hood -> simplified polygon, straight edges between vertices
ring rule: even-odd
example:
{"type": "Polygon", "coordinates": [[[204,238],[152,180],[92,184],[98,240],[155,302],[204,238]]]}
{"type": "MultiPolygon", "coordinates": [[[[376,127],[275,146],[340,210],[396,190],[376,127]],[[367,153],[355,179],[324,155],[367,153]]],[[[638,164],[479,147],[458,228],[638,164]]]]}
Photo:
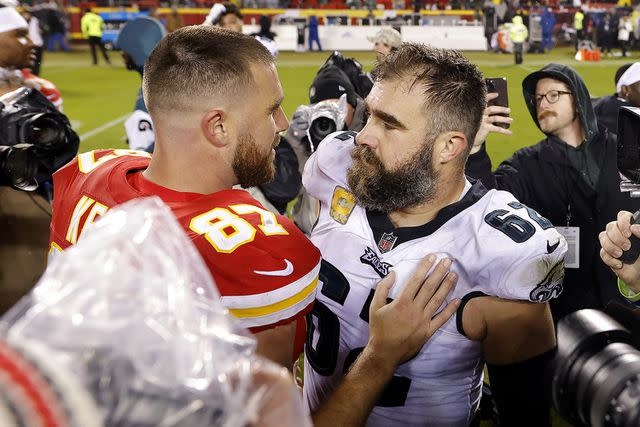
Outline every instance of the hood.
{"type": "Polygon", "coordinates": [[[521,25],[523,24],[523,20],[521,16],[516,16],[512,19],[512,23],[514,24],[521,25]]]}
{"type": "Polygon", "coordinates": [[[120,32],[118,36],[117,44],[121,50],[129,55],[136,65],[137,69],[141,69],[153,50],[157,44],[165,35],[166,31],[161,23],[155,19],[148,17],[141,17],[129,22],[128,22],[120,32]]]}
{"type": "Polygon", "coordinates": [[[583,80],[575,70],[568,66],[552,63],[539,70],[529,75],[523,80],[523,93],[527,107],[536,125],[540,128],[537,118],[537,111],[535,99],[535,91],[537,83],[540,79],[548,77],[559,80],[567,84],[573,94],[574,101],[576,105],[577,113],[585,131],[586,142],[591,141],[598,133],[596,117],[592,105],[589,93],[583,80]]]}

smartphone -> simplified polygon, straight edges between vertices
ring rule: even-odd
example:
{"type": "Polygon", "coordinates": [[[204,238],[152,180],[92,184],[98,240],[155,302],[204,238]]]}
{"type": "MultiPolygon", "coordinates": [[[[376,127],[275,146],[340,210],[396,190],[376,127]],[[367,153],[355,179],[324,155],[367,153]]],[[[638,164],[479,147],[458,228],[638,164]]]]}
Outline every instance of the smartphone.
{"type": "MultiPolygon", "coordinates": [[[[486,78],[485,81],[488,93],[498,93],[498,97],[490,101],[488,105],[491,106],[496,106],[509,107],[508,99],[507,80],[504,76],[499,78],[486,78]]],[[[496,123],[496,125],[507,129],[511,126],[507,123],[496,123]]],[[[503,116],[507,117],[507,114],[503,114],[503,116]]]]}

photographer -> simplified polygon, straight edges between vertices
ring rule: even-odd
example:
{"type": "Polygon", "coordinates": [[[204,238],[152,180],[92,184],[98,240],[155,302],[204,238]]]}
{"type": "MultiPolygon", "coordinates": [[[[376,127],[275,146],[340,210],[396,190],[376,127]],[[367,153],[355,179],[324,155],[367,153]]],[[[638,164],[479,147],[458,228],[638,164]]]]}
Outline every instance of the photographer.
{"type": "Polygon", "coordinates": [[[0,237],[0,314],[9,308],[33,286],[45,268],[51,212],[49,201],[51,197],[50,175],[76,154],[79,142],[68,121],[56,107],[62,104],[59,92],[49,83],[40,79],[36,80],[27,72],[19,69],[29,66],[33,59],[33,44],[28,37],[28,25],[14,8],[0,8],[0,237]]]}
{"type": "Polygon", "coordinates": [[[482,145],[489,131],[497,131],[494,122],[509,119],[493,114],[506,111],[496,111],[501,107],[491,107],[486,111],[468,163],[467,174],[474,177],[480,177],[486,186],[509,191],[523,203],[536,210],[550,221],[565,237],[569,243],[563,292],[551,305],[555,321],[570,313],[585,308],[601,309],[612,300],[621,299],[615,290],[615,277],[599,258],[597,249],[598,235],[621,209],[634,210],[640,207],[639,202],[620,192],[620,179],[616,162],[617,150],[615,136],[597,123],[585,83],[575,70],[564,65],[551,64],[526,77],[523,82],[523,93],[531,116],[546,138],[537,144],[517,151],[491,174],[491,163],[482,145]]]}
{"type": "MultiPolygon", "coordinates": [[[[329,134],[338,130],[361,131],[366,121],[366,112],[361,92],[370,90],[364,73],[353,72],[351,77],[339,66],[345,67],[344,61],[356,68],[360,65],[346,58],[336,51],[321,68],[314,79],[309,91],[310,97],[310,105],[301,105],[295,112],[291,120],[290,126],[285,136],[285,140],[291,145],[296,154],[301,175],[308,158],[317,148],[319,143],[329,134]],[[353,84],[354,79],[357,86],[353,84]]],[[[317,218],[317,202],[302,191],[293,209],[293,215],[295,223],[306,233],[310,233],[311,229],[317,218]]]]}

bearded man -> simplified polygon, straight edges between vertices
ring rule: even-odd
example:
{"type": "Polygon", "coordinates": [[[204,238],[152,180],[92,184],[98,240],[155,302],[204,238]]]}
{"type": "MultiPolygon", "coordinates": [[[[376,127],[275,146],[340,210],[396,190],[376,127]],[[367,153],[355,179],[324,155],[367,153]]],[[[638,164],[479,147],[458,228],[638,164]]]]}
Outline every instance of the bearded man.
{"type": "Polygon", "coordinates": [[[396,298],[406,278],[426,253],[434,253],[434,271],[447,270],[459,280],[449,298],[462,298],[455,315],[415,355],[399,365],[385,390],[380,395],[365,425],[466,426],[474,421],[481,395],[484,359],[487,363],[502,425],[551,425],[543,372],[555,345],[554,328],[547,301],[561,293],[567,242],[546,219],[516,200],[510,193],[485,189],[480,182],[465,178],[464,167],[485,110],[486,88],[480,71],[459,53],[407,42],[385,57],[379,65],[376,83],[365,101],[370,117],[361,132],[339,132],[326,137],[306,164],[302,182],[309,194],[320,201],[320,214],[310,238],[323,255],[318,298],[310,316],[305,351],[305,399],[311,410],[324,405],[367,343],[370,320],[368,314],[376,282],[393,271],[397,280],[390,297],[396,298]]]}

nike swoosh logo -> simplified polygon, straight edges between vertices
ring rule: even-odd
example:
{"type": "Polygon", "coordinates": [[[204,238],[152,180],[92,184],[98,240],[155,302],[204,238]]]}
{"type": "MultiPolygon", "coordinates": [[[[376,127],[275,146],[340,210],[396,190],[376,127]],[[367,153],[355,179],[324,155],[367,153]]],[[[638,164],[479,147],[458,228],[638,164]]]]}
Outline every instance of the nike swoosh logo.
{"type": "Polygon", "coordinates": [[[560,243],[560,241],[556,242],[554,245],[550,245],[548,240],[547,242],[547,253],[550,254],[554,252],[556,250],[560,243]]]}
{"type": "Polygon", "coordinates": [[[290,275],[293,271],[293,266],[291,262],[287,259],[283,260],[285,261],[286,266],[285,268],[281,270],[267,271],[258,271],[254,270],[254,273],[261,275],[270,276],[286,276],[290,275]]]}

